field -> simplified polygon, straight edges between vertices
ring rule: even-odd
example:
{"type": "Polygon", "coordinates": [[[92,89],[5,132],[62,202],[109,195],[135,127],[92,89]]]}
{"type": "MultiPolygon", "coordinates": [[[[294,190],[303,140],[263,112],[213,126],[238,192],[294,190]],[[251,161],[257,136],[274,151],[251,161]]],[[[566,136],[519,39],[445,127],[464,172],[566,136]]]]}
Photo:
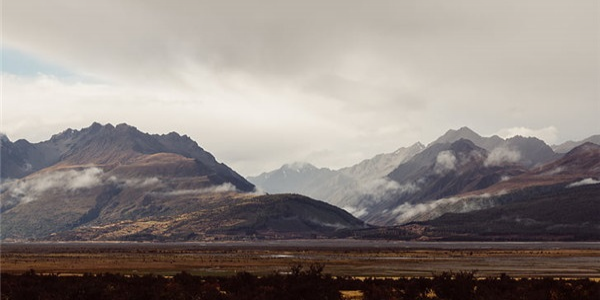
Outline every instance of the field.
{"type": "Polygon", "coordinates": [[[192,275],[213,276],[229,276],[243,271],[258,275],[289,272],[290,267],[298,265],[307,266],[317,264],[324,265],[324,273],[340,276],[367,277],[426,277],[445,272],[474,272],[477,277],[496,277],[504,274],[518,278],[544,277],[561,278],[600,278],[600,243],[484,243],[398,242],[343,240],[296,240],[289,241],[182,243],[2,243],[0,264],[2,273],[21,274],[31,269],[43,274],[76,275],[87,273],[104,273],[172,275],[184,271],[192,275]]]}

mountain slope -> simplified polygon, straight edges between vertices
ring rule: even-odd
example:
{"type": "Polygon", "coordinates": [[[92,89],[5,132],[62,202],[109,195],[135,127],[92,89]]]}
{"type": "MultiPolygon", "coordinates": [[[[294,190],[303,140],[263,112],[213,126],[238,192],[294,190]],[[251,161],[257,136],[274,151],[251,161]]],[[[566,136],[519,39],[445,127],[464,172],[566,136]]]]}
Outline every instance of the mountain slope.
{"type": "Polygon", "coordinates": [[[594,135],[580,141],[568,141],[559,145],[553,145],[552,148],[556,153],[566,153],[579,146],[588,142],[600,145],[600,135],[594,135]]]}
{"type": "Polygon", "coordinates": [[[600,226],[600,198],[600,183],[565,188],[564,184],[554,188],[540,189],[532,189],[518,193],[502,197],[497,201],[502,201],[502,198],[513,198],[506,204],[460,214],[452,213],[446,214],[438,218],[420,224],[427,227],[428,238],[443,239],[482,240],[600,240],[599,230],[600,226]]]}
{"type": "Polygon", "coordinates": [[[346,212],[331,205],[302,196],[287,194],[258,196],[227,193],[219,195],[204,195],[193,210],[175,215],[152,215],[138,219],[115,222],[107,222],[93,226],[83,226],[51,235],[50,239],[63,240],[146,240],[163,241],[229,239],[269,239],[326,237],[344,236],[356,229],[364,227],[363,223],[346,212]]]}
{"type": "Polygon", "coordinates": [[[391,153],[381,154],[377,155],[370,159],[365,160],[353,166],[340,169],[340,172],[355,179],[360,180],[367,181],[384,177],[400,165],[425,149],[425,146],[418,142],[411,146],[400,148],[391,153]]]}
{"type": "Polygon", "coordinates": [[[427,213],[435,207],[428,207],[426,203],[465,193],[484,189],[508,178],[526,172],[523,168],[511,162],[498,162],[494,164],[486,164],[489,160],[488,152],[484,149],[476,146],[469,140],[462,139],[453,143],[439,144],[434,144],[401,165],[388,175],[388,178],[397,183],[399,187],[395,192],[389,194],[372,208],[372,212],[363,218],[369,222],[379,225],[392,225],[406,222],[422,218],[430,218],[427,213]]]}

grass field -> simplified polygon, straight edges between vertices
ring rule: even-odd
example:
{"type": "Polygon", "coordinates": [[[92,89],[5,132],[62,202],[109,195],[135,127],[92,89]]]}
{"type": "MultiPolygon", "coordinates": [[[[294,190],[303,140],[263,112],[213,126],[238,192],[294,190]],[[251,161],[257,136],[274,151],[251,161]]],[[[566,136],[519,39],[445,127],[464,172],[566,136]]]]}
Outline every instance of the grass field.
{"type": "Polygon", "coordinates": [[[475,275],[480,277],[499,276],[503,273],[513,277],[600,278],[600,243],[405,243],[339,240],[318,242],[312,241],[189,243],[165,244],[155,243],[3,243],[1,247],[0,263],[2,273],[20,274],[32,269],[38,272],[65,275],[77,275],[85,273],[157,274],[170,275],[183,271],[196,275],[208,275],[227,276],[244,271],[259,275],[290,271],[290,266],[299,265],[324,264],[324,272],[336,276],[375,277],[403,277],[430,276],[444,272],[476,271],[475,275]]]}

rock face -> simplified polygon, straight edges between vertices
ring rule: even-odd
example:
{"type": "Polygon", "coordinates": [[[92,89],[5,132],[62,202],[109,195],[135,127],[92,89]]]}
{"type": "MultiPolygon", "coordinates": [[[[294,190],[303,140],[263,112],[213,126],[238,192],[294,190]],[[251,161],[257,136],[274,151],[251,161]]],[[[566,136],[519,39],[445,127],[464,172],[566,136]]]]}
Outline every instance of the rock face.
{"type": "Polygon", "coordinates": [[[131,239],[175,240],[198,239],[217,236],[237,238],[264,234],[269,237],[286,236],[290,237],[337,234],[338,230],[360,227],[363,223],[340,209],[308,198],[293,195],[260,197],[254,193],[254,186],[230,168],[216,159],[188,137],[173,133],[165,135],[153,135],[141,132],[134,127],[124,124],[115,126],[95,124],[81,130],[68,130],[53,136],[50,140],[35,144],[22,140],[14,143],[2,136],[2,239],[84,239],[116,240],[131,239]],[[262,219],[254,214],[268,217],[262,219]]]}

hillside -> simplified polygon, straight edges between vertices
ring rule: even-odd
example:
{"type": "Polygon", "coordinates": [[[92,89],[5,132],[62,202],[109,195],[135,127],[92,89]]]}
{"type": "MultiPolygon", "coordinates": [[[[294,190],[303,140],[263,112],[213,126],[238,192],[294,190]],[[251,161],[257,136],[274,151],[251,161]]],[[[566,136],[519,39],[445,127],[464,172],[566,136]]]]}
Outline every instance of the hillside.
{"type": "Polygon", "coordinates": [[[598,197],[600,193],[600,184],[567,187],[563,185],[532,188],[500,197],[495,201],[508,203],[486,209],[459,214],[455,213],[446,214],[436,219],[421,223],[426,229],[428,238],[450,240],[596,240],[600,238],[598,231],[600,224],[600,201],[598,197]]]}

